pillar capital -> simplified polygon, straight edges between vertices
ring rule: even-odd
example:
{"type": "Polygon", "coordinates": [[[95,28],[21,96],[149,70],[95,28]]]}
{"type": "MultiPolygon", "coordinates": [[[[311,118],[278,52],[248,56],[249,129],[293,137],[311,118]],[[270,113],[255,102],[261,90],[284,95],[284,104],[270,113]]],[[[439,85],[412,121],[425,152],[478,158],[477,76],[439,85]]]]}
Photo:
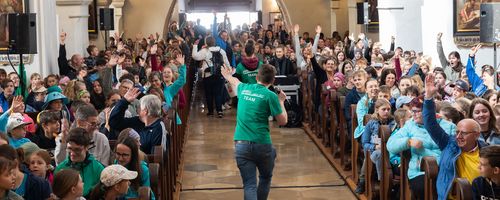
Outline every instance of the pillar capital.
{"type": "Polygon", "coordinates": [[[91,0],[56,0],[56,5],[59,6],[77,6],[79,5],[84,6],[88,6],[93,1],[91,0]]]}
{"type": "Polygon", "coordinates": [[[112,0],[111,5],[113,5],[114,8],[123,8],[124,4],[125,4],[125,0],[112,0]]]}
{"type": "Polygon", "coordinates": [[[97,6],[108,7],[111,3],[112,0],[97,0],[97,6]]]}

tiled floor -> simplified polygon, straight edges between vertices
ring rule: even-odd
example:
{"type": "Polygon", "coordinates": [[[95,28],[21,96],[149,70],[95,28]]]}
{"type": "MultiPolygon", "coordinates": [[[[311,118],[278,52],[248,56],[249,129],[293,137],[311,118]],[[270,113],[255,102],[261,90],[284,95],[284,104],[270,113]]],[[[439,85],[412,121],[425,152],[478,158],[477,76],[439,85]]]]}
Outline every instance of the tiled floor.
{"type": "MultiPolygon", "coordinates": [[[[182,188],[181,199],[208,199],[213,200],[222,199],[226,200],[243,199],[242,182],[234,158],[234,145],[232,140],[235,124],[235,109],[226,111],[224,119],[208,118],[204,112],[202,107],[199,103],[191,112],[188,131],[188,136],[184,157],[184,173],[182,179],[182,188]]],[[[277,157],[269,199],[308,199],[312,200],[331,199],[356,199],[344,182],[322,155],[314,144],[301,129],[278,128],[273,125],[271,134],[274,145],[277,151],[277,157]]]]}

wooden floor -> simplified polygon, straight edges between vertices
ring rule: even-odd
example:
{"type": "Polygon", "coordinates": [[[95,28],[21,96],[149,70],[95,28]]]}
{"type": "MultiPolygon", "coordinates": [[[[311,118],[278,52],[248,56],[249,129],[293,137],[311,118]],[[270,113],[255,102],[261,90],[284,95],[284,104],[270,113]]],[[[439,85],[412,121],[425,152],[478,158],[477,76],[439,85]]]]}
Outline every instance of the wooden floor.
{"type": "MultiPolygon", "coordinates": [[[[188,135],[184,150],[183,172],[181,182],[182,187],[180,196],[180,200],[197,199],[204,199],[215,200],[219,199],[230,200],[243,199],[242,183],[234,157],[234,145],[232,141],[235,124],[235,112],[234,108],[225,112],[225,117],[221,119],[212,117],[208,118],[198,97],[189,118],[188,135]]],[[[328,162],[302,128],[278,128],[272,123],[272,139],[277,151],[277,158],[273,176],[271,192],[269,196],[270,200],[284,199],[288,200],[295,199],[313,200],[334,199],[356,199],[346,183],[328,162]]]]}

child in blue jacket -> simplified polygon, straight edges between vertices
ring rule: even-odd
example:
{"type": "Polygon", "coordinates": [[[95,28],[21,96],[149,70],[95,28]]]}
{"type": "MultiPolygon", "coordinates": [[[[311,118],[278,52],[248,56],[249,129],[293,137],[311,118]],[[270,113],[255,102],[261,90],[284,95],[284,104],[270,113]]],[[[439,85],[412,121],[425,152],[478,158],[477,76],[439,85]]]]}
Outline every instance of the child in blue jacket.
{"type": "Polygon", "coordinates": [[[395,126],[395,122],[391,114],[391,105],[389,101],[385,99],[377,99],[375,103],[375,111],[370,120],[366,125],[361,138],[363,149],[371,152],[370,160],[375,164],[379,181],[381,180],[382,170],[381,138],[379,136],[379,129],[381,125],[389,125],[391,128],[395,126]]]}

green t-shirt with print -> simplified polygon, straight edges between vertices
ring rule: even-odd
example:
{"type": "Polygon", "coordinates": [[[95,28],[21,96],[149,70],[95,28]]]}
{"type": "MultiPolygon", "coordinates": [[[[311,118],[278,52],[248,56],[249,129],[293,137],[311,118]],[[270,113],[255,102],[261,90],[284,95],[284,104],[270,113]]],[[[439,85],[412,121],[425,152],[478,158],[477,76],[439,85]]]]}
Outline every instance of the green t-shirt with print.
{"type": "Polygon", "coordinates": [[[237,89],[238,103],[237,120],[234,138],[234,140],[242,140],[255,142],[261,144],[271,144],[271,140],[268,117],[278,115],[283,113],[277,94],[271,91],[263,85],[259,84],[250,84],[240,83],[237,89]]]}
{"type": "Polygon", "coordinates": [[[243,64],[244,63],[239,63],[236,68],[236,74],[238,74],[241,78],[241,82],[244,83],[249,83],[253,84],[257,83],[256,77],[258,73],[258,70],[261,66],[263,64],[262,61],[259,61],[256,69],[252,71],[247,69],[243,64]]]}

